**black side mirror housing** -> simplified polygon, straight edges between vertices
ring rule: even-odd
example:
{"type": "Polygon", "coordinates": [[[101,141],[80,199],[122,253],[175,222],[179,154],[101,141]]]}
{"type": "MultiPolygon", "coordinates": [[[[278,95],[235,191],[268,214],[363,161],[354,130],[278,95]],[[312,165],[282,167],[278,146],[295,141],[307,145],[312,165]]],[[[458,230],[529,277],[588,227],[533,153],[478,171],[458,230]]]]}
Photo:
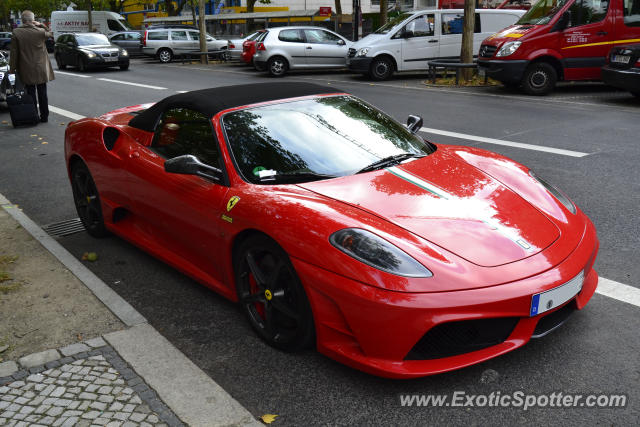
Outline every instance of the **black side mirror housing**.
{"type": "Polygon", "coordinates": [[[407,119],[407,122],[406,126],[408,129],[412,134],[416,134],[422,127],[423,123],[423,121],[422,117],[415,115],[409,115],[407,119]]]}
{"type": "Polygon", "coordinates": [[[204,164],[205,163],[200,162],[198,158],[192,155],[184,155],[166,160],[164,164],[164,168],[165,172],[169,173],[191,175],[199,176],[217,183],[222,183],[223,177],[222,171],[218,168],[204,164]]]}
{"type": "Polygon", "coordinates": [[[562,31],[568,27],[568,26],[571,22],[572,15],[570,10],[568,10],[564,12],[560,18],[555,24],[550,31],[551,32],[555,32],[562,31]]]}
{"type": "Polygon", "coordinates": [[[402,37],[405,38],[409,38],[414,37],[414,33],[413,30],[409,30],[405,29],[402,34],[402,37]]]}
{"type": "Polygon", "coordinates": [[[71,47],[74,47],[75,45],[76,44],[72,41],[68,41],[66,44],[71,47]]]}

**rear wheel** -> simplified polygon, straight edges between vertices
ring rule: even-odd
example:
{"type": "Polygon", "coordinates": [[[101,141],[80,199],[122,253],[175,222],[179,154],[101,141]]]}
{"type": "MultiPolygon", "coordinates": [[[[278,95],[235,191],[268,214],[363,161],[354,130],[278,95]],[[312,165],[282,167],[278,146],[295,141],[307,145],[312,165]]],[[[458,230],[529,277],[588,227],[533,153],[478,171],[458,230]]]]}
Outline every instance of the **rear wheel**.
{"type": "Polygon", "coordinates": [[[167,48],[163,48],[158,51],[157,55],[160,62],[164,63],[168,63],[172,61],[173,56],[172,52],[168,49],[167,48]]]}
{"type": "Polygon", "coordinates": [[[89,170],[83,162],[79,161],[73,165],[71,172],[72,191],[77,212],[88,234],[94,237],[106,237],[109,233],[105,226],[101,206],[100,198],[96,187],[89,170]]]}
{"type": "Polygon", "coordinates": [[[381,81],[389,79],[393,73],[394,70],[393,65],[391,60],[385,57],[384,57],[374,59],[371,65],[369,74],[373,80],[381,81]]]}
{"type": "Polygon", "coordinates": [[[269,59],[267,68],[270,75],[276,77],[281,77],[287,72],[288,68],[288,64],[285,58],[280,56],[276,56],[269,59]]]}
{"type": "Polygon", "coordinates": [[[525,73],[522,83],[523,88],[526,93],[532,95],[545,95],[549,93],[554,89],[557,79],[557,73],[554,67],[548,63],[544,62],[539,62],[530,65],[525,72],[525,73]]]}
{"type": "Polygon", "coordinates": [[[242,307],[251,325],[260,337],[270,345],[285,351],[294,351],[311,346],[315,336],[312,312],[303,287],[286,253],[278,244],[268,237],[260,234],[249,237],[241,243],[234,258],[234,264],[237,292],[242,307]]]}

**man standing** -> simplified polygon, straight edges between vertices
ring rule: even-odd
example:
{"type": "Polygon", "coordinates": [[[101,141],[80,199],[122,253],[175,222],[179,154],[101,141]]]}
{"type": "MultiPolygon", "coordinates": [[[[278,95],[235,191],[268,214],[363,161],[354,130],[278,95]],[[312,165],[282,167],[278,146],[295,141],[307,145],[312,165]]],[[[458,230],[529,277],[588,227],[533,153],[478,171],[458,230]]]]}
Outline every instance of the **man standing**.
{"type": "Polygon", "coordinates": [[[10,53],[10,72],[17,73],[20,80],[25,86],[27,92],[38,103],[41,122],[47,122],[49,113],[46,83],[55,78],[46,48],[46,40],[53,35],[46,26],[34,20],[34,13],[26,9],[21,15],[23,24],[13,30],[10,53]]]}

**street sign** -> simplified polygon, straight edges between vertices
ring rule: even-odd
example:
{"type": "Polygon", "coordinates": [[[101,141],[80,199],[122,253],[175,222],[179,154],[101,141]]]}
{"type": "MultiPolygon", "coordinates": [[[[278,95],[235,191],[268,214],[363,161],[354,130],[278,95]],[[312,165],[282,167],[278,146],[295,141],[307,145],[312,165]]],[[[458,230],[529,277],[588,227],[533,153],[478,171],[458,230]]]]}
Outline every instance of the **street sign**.
{"type": "Polygon", "coordinates": [[[331,16],[332,10],[332,8],[330,7],[319,7],[319,11],[318,15],[321,16],[331,16]]]}

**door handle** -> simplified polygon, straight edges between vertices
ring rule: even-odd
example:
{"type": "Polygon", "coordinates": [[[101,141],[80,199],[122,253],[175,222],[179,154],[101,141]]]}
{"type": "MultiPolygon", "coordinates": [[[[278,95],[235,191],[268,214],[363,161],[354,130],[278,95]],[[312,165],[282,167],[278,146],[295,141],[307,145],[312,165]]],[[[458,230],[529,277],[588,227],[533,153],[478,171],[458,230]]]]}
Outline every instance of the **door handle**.
{"type": "Polygon", "coordinates": [[[313,48],[311,46],[307,46],[306,49],[310,49],[309,50],[313,48]]]}
{"type": "Polygon", "coordinates": [[[605,31],[600,31],[596,33],[596,35],[601,36],[603,36],[609,34],[605,31]]]}
{"type": "Polygon", "coordinates": [[[436,43],[439,41],[436,39],[431,39],[433,40],[429,40],[428,43],[436,43]]]}

